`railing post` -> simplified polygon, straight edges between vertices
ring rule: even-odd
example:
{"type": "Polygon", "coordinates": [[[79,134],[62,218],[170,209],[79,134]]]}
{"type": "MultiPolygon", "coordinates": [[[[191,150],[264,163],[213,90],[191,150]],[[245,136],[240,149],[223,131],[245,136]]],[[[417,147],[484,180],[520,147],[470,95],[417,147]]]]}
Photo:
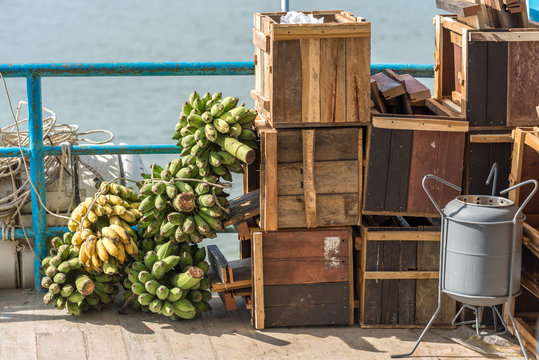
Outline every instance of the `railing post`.
{"type": "MultiPolygon", "coordinates": [[[[46,192],[45,181],[43,146],[42,98],[41,93],[41,78],[35,74],[27,78],[27,90],[29,121],[28,120],[29,141],[30,163],[30,179],[34,186],[31,192],[33,230],[35,235],[34,244],[34,251],[38,258],[43,259],[47,253],[46,232],[47,222],[45,209],[40,204],[38,193],[44,205],[46,192]]],[[[40,288],[41,278],[39,270],[41,263],[38,259],[34,259],[34,266],[35,286],[36,290],[40,288]]]]}

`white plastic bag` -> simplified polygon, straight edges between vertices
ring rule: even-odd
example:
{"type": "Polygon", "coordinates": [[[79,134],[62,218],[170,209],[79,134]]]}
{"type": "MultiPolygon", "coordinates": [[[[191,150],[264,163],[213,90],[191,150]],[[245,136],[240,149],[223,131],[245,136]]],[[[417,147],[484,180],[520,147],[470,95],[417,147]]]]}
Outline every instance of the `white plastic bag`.
{"type": "Polygon", "coordinates": [[[323,17],[317,19],[311,14],[306,15],[302,12],[290,11],[285,16],[281,16],[280,20],[280,24],[319,24],[323,23],[323,17]]]}

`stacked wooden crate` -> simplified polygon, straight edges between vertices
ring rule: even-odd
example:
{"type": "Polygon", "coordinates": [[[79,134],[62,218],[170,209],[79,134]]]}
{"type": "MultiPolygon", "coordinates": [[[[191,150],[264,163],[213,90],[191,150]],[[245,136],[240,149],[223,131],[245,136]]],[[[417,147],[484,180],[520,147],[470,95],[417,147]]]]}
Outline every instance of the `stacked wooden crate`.
{"type": "Polygon", "coordinates": [[[260,187],[260,208],[259,231],[250,231],[252,255],[252,289],[253,321],[256,328],[287,326],[350,324],[354,322],[353,269],[353,226],[361,223],[363,171],[363,128],[370,120],[369,78],[370,74],[370,24],[343,11],[314,11],[312,16],[325,18],[323,24],[280,25],[280,17],[286,13],[256,13],[252,39],[255,45],[255,88],[251,93],[260,117],[255,123],[261,140],[259,161],[249,166],[244,177],[244,189],[248,192],[260,187]]]}

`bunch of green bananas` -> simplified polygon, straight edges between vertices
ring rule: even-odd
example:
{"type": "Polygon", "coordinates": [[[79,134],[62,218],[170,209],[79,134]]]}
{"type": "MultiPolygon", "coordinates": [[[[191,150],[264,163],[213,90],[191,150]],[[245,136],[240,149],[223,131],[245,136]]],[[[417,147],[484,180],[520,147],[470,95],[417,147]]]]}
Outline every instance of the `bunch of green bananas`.
{"type": "Polygon", "coordinates": [[[42,262],[40,270],[43,276],[41,282],[42,287],[49,290],[43,299],[45,304],[54,304],[60,310],[66,308],[70,314],[77,316],[86,311],[93,309],[100,310],[103,304],[113,303],[113,297],[120,289],[113,284],[121,280],[119,275],[96,274],[95,272],[89,273],[84,270],[79,259],[79,253],[72,243],[73,233],[65,233],[62,238],[56,237],[51,240],[51,248],[48,255],[42,262]]]}
{"type": "Polygon", "coordinates": [[[180,246],[169,241],[147,252],[144,257],[143,261],[137,261],[130,264],[126,267],[127,275],[123,282],[125,288],[124,301],[133,296],[133,304],[135,308],[156,313],[162,314],[173,319],[193,319],[197,313],[212,310],[208,302],[212,296],[210,290],[211,282],[205,275],[209,268],[209,264],[204,260],[206,256],[205,248],[200,248],[195,244],[190,246],[184,243],[180,246]]]}
{"type": "Polygon", "coordinates": [[[164,242],[170,240],[176,243],[199,243],[205,238],[216,238],[216,231],[223,230],[223,221],[227,215],[224,209],[228,206],[227,195],[218,182],[218,177],[212,175],[201,177],[196,166],[186,164],[184,159],[178,158],[169,163],[164,170],[156,165],[152,166],[152,175],[150,179],[146,179],[140,189],[140,203],[139,210],[143,215],[138,224],[143,231],[142,250],[147,251],[164,242]]]}
{"type": "Polygon", "coordinates": [[[94,271],[109,274],[118,272],[118,263],[124,263],[126,255],[135,256],[138,252],[137,235],[131,227],[136,224],[142,215],[138,208],[137,194],[130,188],[118,184],[105,182],[100,184],[100,191],[93,197],[88,197],[73,210],[68,226],[69,230],[74,233],[72,241],[74,246],[79,250],[79,258],[86,271],[90,273],[94,271]]]}
{"type": "Polygon", "coordinates": [[[257,146],[256,139],[256,134],[252,129],[257,113],[254,109],[247,109],[243,105],[237,106],[238,98],[228,97],[221,99],[222,93],[211,94],[206,92],[201,98],[195,90],[190,96],[189,100],[183,104],[182,109],[173,139],[178,140],[177,145],[183,148],[182,155],[188,165],[197,165],[200,176],[206,176],[214,174],[228,181],[232,181],[231,172],[243,173],[242,163],[250,164],[254,160],[255,154],[254,150],[257,146]]]}

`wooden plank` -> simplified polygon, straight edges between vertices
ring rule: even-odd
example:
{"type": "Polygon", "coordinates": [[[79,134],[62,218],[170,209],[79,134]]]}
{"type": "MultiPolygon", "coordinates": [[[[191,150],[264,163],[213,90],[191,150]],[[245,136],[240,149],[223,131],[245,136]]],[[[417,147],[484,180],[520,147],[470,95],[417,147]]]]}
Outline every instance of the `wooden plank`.
{"type": "Polygon", "coordinates": [[[260,189],[258,189],[245,194],[231,200],[229,206],[226,208],[230,211],[228,217],[223,224],[225,227],[231,225],[237,224],[260,214],[260,189]]]}
{"type": "MultiPolygon", "coordinates": [[[[413,324],[415,320],[415,303],[416,281],[412,279],[399,280],[398,299],[398,324],[413,324]]],[[[417,242],[412,242],[402,241],[400,244],[400,271],[409,271],[417,268],[417,242]]]]}
{"type": "Polygon", "coordinates": [[[224,283],[228,282],[229,279],[228,272],[229,265],[226,259],[220,250],[216,245],[207,245],[208,256],[208,260],[212,268],[215,272],[221,281],[224,283]]]}
{"type": "MultiPolygon", "coordinates": [[[[314,183],[314,191],[318,194],[328,194],[335,193],[339,194],[348,193],[358,193],[358,185],[360,182],[357,176],[351,174],[357,174],[361,169],[357,161],[318,161],[314,163],[314,176],[316,180],[314,183]],[[350,174],[345,177],[336,177],[335,174],[350,174]]],[[[303,179],[305,172],[302,163],[284,163],[278,165],[278,195],[302,195],[306,186],[303,179]]]]}
{"type": "Polygon", "coordinates": [[[264,132],[264,156],[265,160],[264,175],[264,201],[260,203],[264,205],[264,230],[269,231],[277,230],[278,226],[278,214],[277,183],[278,180],[277,175],[277,132],[274,130],[268,130],[264,132]]]}
{"type": "Polygon", "coordinates": [[[521,29],[517,29],[517,31],[494,31],[495,32],[487,31],[474,31],[470,32],[470,42],[510,42],[514,43],[519,42],[535,42],[539,41],[539,31],[518,31],[521,29]]]}
{"type": "MultiPolygon", "coordinates": [[[[358,134],[355,128],[353,132],[348,128],[321,128],[315,130],[315,153],[314,157],[316,162],[325,161],[335,161],[358,160],[358,153],[349,149],[358,149],[358,134]]],[[[286,163],[303,163],[302,148],[302,137],[301,132],[296,129],[283,129],[278,132],[277,146],[279,150],[277,156],[279,164],[286,163]]]]}
{"type": "Polygon", "coordinates": [[[346,122],[346,47],[346,43],[345,39],[320,39],[320,94],[319,98],[320,104],[320,121],[333,123],[336,122],[342,123],[346,122]]]}
{"type": "Polygon", "coordinates": [[[511,20],[511,14],[505,11],[504,5],[502,0],[484,0],[487,7],[487,13],[488,13],[491,25],[496,28],[509,28],[513,27],[511,20]]]}
{"type": "Polygon", "coordinates": [[[368,210],[377,211],[384,210],[387,185],[390,148],[386,145],[390,143],[392,130],[377,128],[371,126],[369,129],[369,142],[367,158],[368,164],[367,163],[366,182],[364,209],[368,210]]]}
{"type": "MultiPolygon", "coordinates": [[[[452,90],[454,90],[453,79],[454,69],[453,46],[450,40],[450,30],[444,28],[444,21],[447,17],[439,15],[435,16],[435,25],[436,29],[435,36],[435,60],[434,64],[435,68],[434,89],[434,96],[437,100],[442,101],[443,97],[450,95],[452,90]]],[[[462,33],[460,29],[457,33],[462,33]]]]}
{"type": "Polygon", "coordinates": [[[410,230],[408,231],[404,230],[402,231],[368,231],[366,234],[369,241],[440,241],[440,231],[424,231],[410,230]]]}
{"type": "Polygon", "coordinates": [[[470,2],[462,0],[436,0],[436,5],[438,9],[444,10],[450,13],[465,17],[470,16],[477,15],[480,9],[480,6],[470,2]]]}
{"type": "MultiPolygon", "coordinates": [[[[398,321],[398,295],[399,281],[394,279],[387,279],[382,282],[381,322],[388,324],[396,324],[398,321]]],[[[379,273],[384,274],[389,273],[398,272],[399,264],[400,246],[399,242],[383,242],[383,258],[382,262],[384,271],[379,273]]],[[[370,272],[366,272],[365,277],[372,275],[370,272]]]]}
{"type": "Polygon", "coordinates": [[[409,130],[434,131],[455,132],[467,132],[469,128],[468,122],[455,120],[439,120],[437,119],[413,118],[393,117],[373,116],[373,127],[378,128],[390,129],[409,130]]]}
{"type": "Polygon", "coordinates": [[[276,259],[264,259],[264,281],[265,285],[306,284],[325,282],[344,282],[348,283],[349,278],[348,269],[348,258],[336,257],[332,260],[322,259],[298,258],[276,259]]]}
{"type": "Polygon", "coordinates": [[[386,108],[385,103],[381,95],[376,82],[375,80],[371,78],[370,84],[371,90],[371,99],[374,103],[377,110],[382,113],[387,113],[387,109],[386,108]]]}
{"type": "Polygon", "coordinates": [[[370,38],[371,33],[370,28],[370,23],[366,22],[352,24],[344,23],[305,24],[273,24],[272,29],[274,41],[288,40],[305,39],[339,38],[370,38]]]}
{"type": "Polygon", "coordinates": [[[438,271],[367,271],[364,275],[364,279],[438,279],[439,274],[438,271]]]}
{"type": "MultiPolygon", "coordinates": [[[[381,317],[382,311],[381,307],[382,285],[382,281],[376,280],[371,280],[367,281],[363,273],[361,276],[361,280],[364,285],[363,298],[364,298],[362,316],[363,320],[362,324],[379,324],[381,321],[381,317]]],[[[365,268],[368,271],[382,270],[382,264],[379,260],[382,255],[383,247],[383,243],[379,242],[371,242],[363,240],[367,244],[364,246],[366,259],[365,268]]]]}
{"type": "Polygon", "coordinates": [[[270,37],[265,34],[261,31],[255,28],[253,28],[253,43],[255,47],[267,53],[270,52],[270,37]]]}
{"type": "MultiPolygon", "coordinates": [[[[522,155],[522,160],[520,180],[521,181],[532,179],[539,180],[539,151],[528,145],[526,140],[534,138],[537,140],[536,136],[530,133],[527,133],[524,138],[524,144],[525,144],[522,155]]],[[[533,196],[523,211],[526,214],[535,214],[539,213],[539,197],[533,196]]],[[[518,204],[522,204],[532,191],[533,187],[529,185],[524,187],[520,188],[518,202],[518,204]]]]}
{"type": "Polygon", "coordinates": [[[271,111],[273,124],[284,122],[293,123],[302,123],[302,64],[300,43],[299,39],[294,41],[274,41],[272,44],[271,60],[272,64],[272,82],[271,111]]]}
{"type": "Polygon", "coordinates": [[[507,113],[507,68],[508,52],[507,43],[489,42],[487,44],[487,104],[486,114],[487,120],[486,125],[491,126],[505,126],[507,113]]]}
{"type": "Polygon", "coordinates": [[[512,143],[513,140],[511,134],[473,134],[471,135],[470,136],[470,142],[473,143],[512,143]]]}
{"type": "MultiPolygon", "coordinates": [[[[445,132],[441,132],[439,139],[437,156],[436,173],[438,176],[458,186],[461,186],[463,170],[463,164],[465,144],[466,139],[465,134],[461,134],[445,132]]],[[[459,194],[457,191],[436,181],[435,188],[433,195],[440,205],[444,206],[459,194]]]]}
{"type": "Polygon", "coordinates": [[[456,19],[456,16],[448,15],[442,15],[442,21],[443,27],[454,32],[462,34],[462,31],[466,29],[467,30],[475,30],[471,26],[464,24],[460,22],[456,19]]]}
{"type": "Polygon", "coordinates": [[[390,148],[388,167],[388,178],[386,190],[386,195],[384,209],[388,211],[397,211],[402,212],[406,211],[408,186],[410,166],[413,132],[406,130],[393,130],[389,144],[390,148]]]}
{"type": "Polygon", "coordinates": [[[266,308],[274,306],[301,305],[343,304],[349,303],[349,284],[344,282],[330,283],[306,284],[284,285],[277,285],[265,286],[264,291],[266,308]]]}
{"type": "Polygon", "coordinates": [[[425,102],[425,106],[435,114],[441,116],[449,116],[456,117],[460,116],[460,113],[457,113],[447,107],[443,105],[435,99],[431,98],[432,99],[426,99],[425,102]]]}
{"type": "Polygon", "coordinates": [[[534,59],[539,58],[539,32],[536,32],[536,40],[528,42],[512,42],[508,44],[509,48],[509,61],[508,78],[507,82],[508,86],[508,90],[507,126],[521,126],[532,125],[537,126],[539,123],[539,115],[535,108],[539,103],[539,90],[535,79],[539,78],[539,67],[534,59]]]}
{"type": "Polygon", "coordinates": [[[320,113],[320,39],[306,39],[301,41],[301,73],[302,103],[301,122],[306,123],[314,123],[321,122],[320,113]]]}
{"type": "Polygon", "coordinates": [[[314,147],[315,149],[314,141],[314,130],[302,130],[303,160],[303,171],[304,191],[305,211],[307,228],[313,228],[317,226],[316,217],[317,219],[316,208],[317,204],[316,199],[316,194],[314,182],[314,147]]]}
{"type": "Polygon", "coordinates": [[[378,73],[371,76],[371,79],[375,80],[378,88],[385,100],[389,100],[397,97],[401,95],[405,94],[406,91],[403,85],[383,73],[378,73]]]}
{"type": "MultiPolygon", "coordinates": [[[[349,256],[347,244],[350,228],[339,228],[335,229],[313,230],[294,230],[288,231],[268,232],[264,234],[264,260],[273,259],[277,260],[302,258],[309,259],[317,259],[326,261],[328,267],[335,266],[341,266],[337,263],[333,263],[333,257],[340,259],[347,260],[349,256]]],[[[292,262],[291,266],[295,266],[292,262]]]]}
{"type": "Polygon", "coordinates": [[[532,351],[537,359],[538,349],[538,343],[534,333],[535,333],[526,322],[519,318],[518,317],[515,321],[516,327],[521,335],[522,340],[527,348],[532,351]]]}
{"type": "Polygon", "coordinates": [[[425,100],[431,97],[431,93],[429,89],[423,84],[415,78],[409,74],[400,75],[401,79],[405,82],[405,87],[406,91],[409,95],[412,102],[420,101],[425,100]]]}
{"type": "MultiPolygon", "coordinates": [[[[523,160],[523,156],[525,144],[524,140],[526,135],[526,133],[520,129],[517,128],[513,133],[513,145],[511,159],[511,173],[509,179],[509,185],[512,186],[516,185],[521,182],[522,168],[523,160]]],[[[510,191],[508,195],[509,199],[518,204],[520,197],[520,188],[510,191]]]]}
{"type": "Polygon", "coordinates": [[[281,327],[304,326],[337,325],[348,325],[349,321],[348,315],[349,309],[349,304],[319,304],[317,305],[285,306],[281,307],[268,307],[266,310],[266,322],[268,327],[281,327]]]}
{"type": "Polygon", "coordinates": [[[349,38],[345,39],[346,45],[346,122],[351,123],[360,122],[365,123],[370,121],[370,96],[369,92],[370,72],[370,37],[366,38],[349,38]]]}
{"type": "Polygon", "coordinates": [[[264,309],[264,294],[263,253],[263,235],[260,231],[253,233],[253,247],[252,264],[253,268],[252,275],[253,293],[254,315],[254,327],[257,329],[264,329],[265,310],[264,309]]]}
{"type": "Polygon", "coordinates": [[[468,99],[466,110],[466,117],[470,124],[470,126],[485,126],[487,123],[487,73],[488,67],[484,65],[487,64],[487,43],[476,42],[468,44],[468,58],[467,63],[469,78],[466,84],[466,88],[468,99]]]}

